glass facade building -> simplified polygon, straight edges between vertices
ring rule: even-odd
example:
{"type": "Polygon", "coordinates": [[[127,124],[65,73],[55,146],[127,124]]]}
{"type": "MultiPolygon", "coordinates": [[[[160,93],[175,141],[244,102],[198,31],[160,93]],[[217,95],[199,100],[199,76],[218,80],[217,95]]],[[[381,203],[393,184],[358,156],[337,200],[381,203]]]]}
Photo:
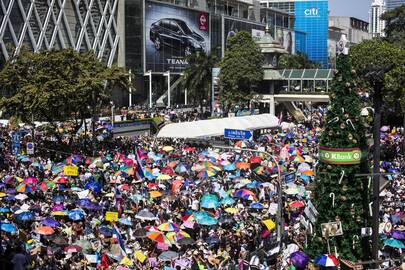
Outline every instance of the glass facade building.
{"type": "Polygon", "coordinates": [[[327,51],[328,47],[327,43],[328,39],[328,0],[315,0],[307,1],[295,0],[295,22],[294,26],[295,30],[306,33],[306,46],[301,46],[302,39],[296,39],[296,48],[303,48],[302,52],[306,53],[310,60],[320,63],[322,67],[326,67],[328,62],[328,55],[327,51]]]}
{"type": "Polygon", "coordinates": [[[402,5],[405,5],[405,0],[386,0],[386,6],[388,10],[391,10],[396,8],[402,5]]]}

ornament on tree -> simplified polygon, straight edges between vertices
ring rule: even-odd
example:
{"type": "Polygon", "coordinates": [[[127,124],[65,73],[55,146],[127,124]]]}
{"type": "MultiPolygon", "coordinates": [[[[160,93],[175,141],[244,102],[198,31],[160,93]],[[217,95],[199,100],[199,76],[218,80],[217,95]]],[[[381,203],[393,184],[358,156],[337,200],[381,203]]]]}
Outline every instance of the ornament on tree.
{"type": "Polygon", "coordinates": [[[354,139],[351,141],[355,144],[357,144],[357,140],[355,139],[354,139]]]}
{"type": "Polygon", "coordinates": [[[359,244],[360,237],[357,235],[353,235],[352,239],[353,237],[353,243],[352,244],[354,250],[356,245],[358,242],[359,244]]]}
{"type": "Polygon", "coordinates": [[[349,118],[349,114],[347,113],[345,113],[344,116],[347,120],[349,118]]]}
{"type": "Polygon", "coordinates": [[[329,194],[329,197],[332,198],[332,206],[334,209],[335,205],[335,195],[333,192],[329,194]]]}
{"type": "Polygon", "coordinates": [[[341,200],[345,202],[346,200],[347,202],[347,198],[348,197],[344,196],[339,197],[341,198],[341,200]]]}
{"type": "Polygon", "coordinates": [[[351,140],[353,140],[353,136],[350,132],[348,135],[348,139],[351,140]]]}
{"type": "Polygon", "coordinates": [[[331,130],[328,132],[329,136],[333,136],[333,131],[331,130]]]}
{"type": "Polygon", "coordinates": [[[339,121],[339,117],[336,117],[332,119],[333,120],[328,121],[328,124],[334,123],[339,121]]]}
{"type": "Polygon", "coordinates": [[[340,126],[341,129],[345,129],[346,125],[343,123],[341,123],[340,126]]]}
{"type": "Polygon", "coordinates": [[[339,184],[341,184],[342,181],[345,174],[345,172],[346,171],[342,170],[339,180],[339,184]]]}
{"type": "Polygon", "coordinates": [[[348,189],[347,185],[343,185],[342,189],[345,193],[348,189]]]}
{"type": "Polygon", "coordinates": [[[352,130],[356,130],[355,126],[354,126],[352,121],[349,119],[345,121],[347,122],[345,123],[352,125],[350,126],[354,129],[352,130]]]}

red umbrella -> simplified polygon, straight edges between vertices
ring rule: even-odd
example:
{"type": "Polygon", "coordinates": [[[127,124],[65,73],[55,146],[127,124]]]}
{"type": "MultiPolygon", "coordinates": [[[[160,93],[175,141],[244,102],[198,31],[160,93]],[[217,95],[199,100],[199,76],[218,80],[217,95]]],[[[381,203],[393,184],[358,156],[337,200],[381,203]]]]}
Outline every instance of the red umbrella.
{"type": "Polygon", "coordinates": [[[294,201],[290,203],[289,206],[293,208],[300,208],[305,207],[305,203],[301,201],[294,201]]]}
{"type": "Polygon", "coordinates": [[[25,178],[24,181],[25,184],[32,184],[34,185],[38,183],[38,179],[34,177],[27,177],[29,178],[25,178]]]}
{"type": "Polygon", "coordinates": [[[259,163],[259,165],[262,161],[262,160],[259,156],[255,156],[250,158],[250,163],[254,164],[255,163],[259,163]]]}
{"type": "Polygon", "coordinates": [[[72,246],[68,246],[64,248],[64,251],[69,253],[78,252],[79,252],[83,249],[80,246],[76,245],[70,245],[72,246]]]}

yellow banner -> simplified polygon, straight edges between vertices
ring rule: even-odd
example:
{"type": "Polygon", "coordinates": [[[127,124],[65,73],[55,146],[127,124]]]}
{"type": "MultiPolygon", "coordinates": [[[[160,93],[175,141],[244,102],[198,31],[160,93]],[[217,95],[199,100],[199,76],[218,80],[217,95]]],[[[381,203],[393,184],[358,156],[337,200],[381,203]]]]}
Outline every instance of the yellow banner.
{"type": "Polygon", "coordinates": [[[118,221],[118,212],[106,212],[105,216],[105,220],[107,221],[111,221],[112,222],[118,221]]]}
{"type": "Polygon", "coordinates": [[[78,176],[78,167],[76,166],[64,166],[64,175],[67,176],[78,176]]]}

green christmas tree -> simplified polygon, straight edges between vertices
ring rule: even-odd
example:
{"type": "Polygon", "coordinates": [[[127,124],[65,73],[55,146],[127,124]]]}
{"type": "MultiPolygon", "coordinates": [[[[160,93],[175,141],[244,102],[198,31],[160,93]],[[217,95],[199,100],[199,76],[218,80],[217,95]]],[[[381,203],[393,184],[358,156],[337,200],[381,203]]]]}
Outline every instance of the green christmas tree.
{"type": "Polygon", "coordinates": [[[331,100],[326,117],[326,121],[320,141],[320,160],[317,170],[315,182],[316,189],[313,195],[313,203],[318,213],[313,235],[309,236],[307,251],[313,258],[322,254],[337,253],[340,258],[355,261],[369,258],[370,252],[369,238],[361,237],[361,228],[369,226],[369,217],[368,206],[369,202],[368,181],[367,177],[358,175],[368,172],[367,160],[365,161],[359,149],[364,150],[367,146],[364,127],[360,114],[362,103],[357,93],[355,84],[356,72],[351,69],[350,61],[347,55],[341,54],[337,60],[337,71],[332,86],[331,100]],[[334,230],[322,232],[322,223],[341,222],[344,234],[336,237],[334,230]],[[348,149],[356,152],[347,155],[348,149]]]}

